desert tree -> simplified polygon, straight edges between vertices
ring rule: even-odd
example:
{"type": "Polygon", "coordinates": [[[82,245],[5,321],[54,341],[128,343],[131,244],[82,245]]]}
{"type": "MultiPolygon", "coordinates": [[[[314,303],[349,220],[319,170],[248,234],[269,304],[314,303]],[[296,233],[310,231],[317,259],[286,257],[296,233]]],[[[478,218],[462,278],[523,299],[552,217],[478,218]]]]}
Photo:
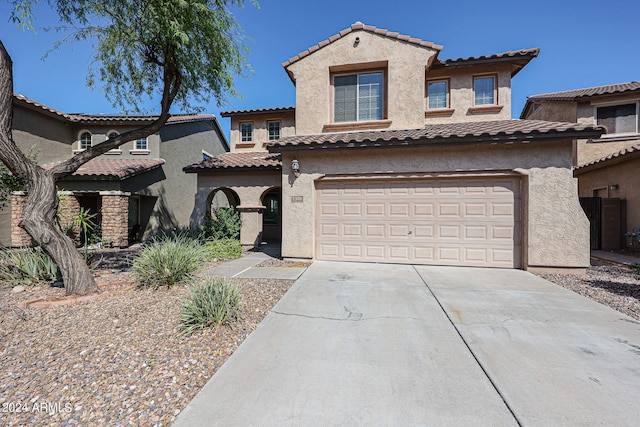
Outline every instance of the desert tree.
{"type": "MultiPolygon", "coordinates": [[[[85,150],[46,170],[41,167],[18,148],[12,137],[12,109],[13,87],[12,61],[4,45],[0,40],[0,159],[13,176],[23,183],[27,193],[27,201],[20,225],[59,265],[67,294],[85,294],[99,291],[94,278],[74,244],[62,231],[55,220],[58,203],[56,182],[70,175],[88,161],[123,144],[158,132],[170,117],[170,109],[174,104],[184,111],[194,112],[213,97],[220,106],[229,95],[236,96],[233,79],[248,70],[245,61],[246,47],[241,30],[230,9],[244,5],[244,0],[60,0],[48,2],[57,11],[64,36],[58,44],[74,41],[90,41],[93,47],[92,65],[86,81],[90,87],[100,80],[107,99],[116,107],[124,111],[142,112],[142,100],[149,99],[159,103],[158,112],[152,123],[116,136],[85,150]]],[[[19,25],[32,28],[32,11],[38,0],[12,0],[12,20],[19,25]]]]}

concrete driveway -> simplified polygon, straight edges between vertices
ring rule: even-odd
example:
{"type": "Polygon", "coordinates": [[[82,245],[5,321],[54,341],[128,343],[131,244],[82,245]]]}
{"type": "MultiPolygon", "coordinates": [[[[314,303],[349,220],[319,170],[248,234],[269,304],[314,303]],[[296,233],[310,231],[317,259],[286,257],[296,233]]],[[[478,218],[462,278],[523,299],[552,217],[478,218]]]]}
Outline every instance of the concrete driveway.
{"type": "Polygon", "coordinates": [[[640,322],[523,271],[489,269],[324,262],[315,262],[179,416],[175,426],[246,425],[547,425],[637,425],[640,412],[640,322]]]}

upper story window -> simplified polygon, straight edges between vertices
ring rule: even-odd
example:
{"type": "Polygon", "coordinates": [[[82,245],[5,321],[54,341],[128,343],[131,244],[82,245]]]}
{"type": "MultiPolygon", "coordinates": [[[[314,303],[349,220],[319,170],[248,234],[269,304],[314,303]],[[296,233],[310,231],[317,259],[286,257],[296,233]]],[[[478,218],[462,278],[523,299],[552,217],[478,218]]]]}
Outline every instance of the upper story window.
{"type": "Polygon", "coordinates": [[[596,125],[606,126],[608,134],[633,134],[638,133],[638,102],[617,105],[603,106],[596,107],[596,125]]]}
{"type": "Polygon", "coordinates": [[[138,151],[144,151],[148,150],[148,142],[147,137],[145,137],[143,138],[137,139],[135,142],[134,149],[138,151]]]}
{"type": "Polygon", "coordinates": [[[107,139],[112,139],[116,138],[119,134],[117,131],[109,131],[107,135],[107,139]]]}
{"type": "Polygon", "coordinates": [[[249,142],[253,141],[253,123],[240,123],[241,142],[249,142]]]}
{"type": "Polygon", "coordinates": [[[339,75],[334,77],[334,122],[341,122],[383,120],[383,72],[369,72],[367,73],[361,73],[345,75],[339,75]]]}
{"type": "Polygon", "coordinates": [[[279,140],[280,138],[281,121],[269,121],[267,122],[268,132],[268,141],[279,140]]]}
{"type": "Polygon", "coordinates": [[[89,132],[84,132],[80,135],[79,146],[79,150],[85,150],[91,147],[92,145],[92,134],[89,132]]]}
{"type": "Polygon", "coordinates": [[[496,105],[496,80],[495,76],[479,76],[474,78],[474,106],[489,105],[496,105]]]}
{"type": "Polygon", "coordinates": [[[437,81],[429,81],[427,88],[428,108],[432,109],[449,108],[449,103],[448,80],[439,80],[437,81]]]}

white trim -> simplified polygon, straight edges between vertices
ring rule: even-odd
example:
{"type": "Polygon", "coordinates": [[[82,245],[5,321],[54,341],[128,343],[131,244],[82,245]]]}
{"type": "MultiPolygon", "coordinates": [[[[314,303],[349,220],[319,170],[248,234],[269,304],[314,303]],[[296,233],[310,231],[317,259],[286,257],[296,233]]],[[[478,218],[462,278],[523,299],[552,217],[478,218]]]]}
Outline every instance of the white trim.
{"type": "Polygon", "coordinates": [[[118,149],[112,149],[108,151],[105,153],[103,154],[110,155],[118,155],[122,154],[123,151],[121,149],[117,148],[118,149]]]}
{"type": "Polygon", "coordinates": [[[146,155],[150,154],[151,151],[149,150],[141,150],[131,149],[133,150],[129,150],[129,153],[133,155],[146,155]]]}

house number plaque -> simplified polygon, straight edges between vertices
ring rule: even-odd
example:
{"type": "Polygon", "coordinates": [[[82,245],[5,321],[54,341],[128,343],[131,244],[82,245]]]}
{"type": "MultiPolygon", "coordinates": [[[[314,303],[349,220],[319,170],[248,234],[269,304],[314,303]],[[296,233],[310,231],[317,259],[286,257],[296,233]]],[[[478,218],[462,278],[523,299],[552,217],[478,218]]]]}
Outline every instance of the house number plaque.
{"type": "Polygon", "coordinates": [[[291,196],[291,203],[302,203],[303,201],[303,196],[291,196]]]}

